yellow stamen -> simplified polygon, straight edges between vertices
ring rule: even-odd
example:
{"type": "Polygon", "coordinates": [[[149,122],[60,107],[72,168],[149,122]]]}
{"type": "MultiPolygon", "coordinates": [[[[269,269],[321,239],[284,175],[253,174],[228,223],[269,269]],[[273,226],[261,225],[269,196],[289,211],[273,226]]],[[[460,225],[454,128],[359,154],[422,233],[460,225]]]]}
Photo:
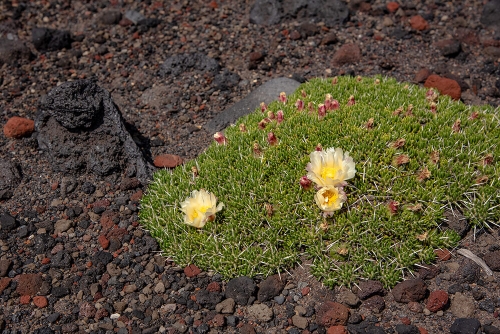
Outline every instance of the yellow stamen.
{"type": "Polygon", "coordinates": [[[335,167],[325,167],[321,169],[321,177],[324,179],[328,178],[335,179],[337,173],[339,169],[335,167]]]}

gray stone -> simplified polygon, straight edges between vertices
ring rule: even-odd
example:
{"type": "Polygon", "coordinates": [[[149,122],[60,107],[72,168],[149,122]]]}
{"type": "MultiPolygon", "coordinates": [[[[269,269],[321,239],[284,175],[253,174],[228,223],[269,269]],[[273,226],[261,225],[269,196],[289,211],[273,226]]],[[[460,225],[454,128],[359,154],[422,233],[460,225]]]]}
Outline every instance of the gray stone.
{"type": "Polygon", "coordinates": [[[71,228],[73,226],[74,222],[70,220],[63,219],[56,221],[54,228],[54,234],[56,234],[64,232],[71,228]]]}
{"type": "Polygon", "coordinates": [[[256,319],[254,320],[262,321],[266,322],[271,320],[273,317],[273,310],[266,305],[264,304],[255,304],[247,308],[248,314],[250,317],[256,319]]]}
{"type": "Polygon", "coordinates": [[[218,72],[220,68],[218,61],[202,53],[194,53],[192,54],[178,54],[167,58],[160,68],[159,74],[162,76],[170,75],[177,76],[186,71],[191,70],[196,70],[210,73],[214,74],[218,72]]]}
{"type": "Polygon", "coordinates": [[[307,318],[303,317],[299,315],[295,315],[292,317],[292,321],[293,325],[301,329],[303,329],[307,328],[308,324],[307,318]]]}
{"type": "Polygon", "coordinates": [[[217,313],[227,314],[231,314],[234,313],[235,306],[235,302],[232,298],[228,298],[216,305],[215,309],[217,313]]]}
{"type": "Polygon", "coordinates": [[[481,23],[487,27],[494,26],[499,27],[500,25],[500,0],[492,0],[490,1],[484,5],[480,20],[481,23]]]}
{"type": "Polygon", "coordinates": [[[349,11],[347,4],[343,1],[339,0],[290,0],[286,1],[278,0],[256,0],[250,11],[250,22],[261,25],[273,25],[283,21],[296,20],[323,22],[328,26],[334,26],[343,23],[348,19],[349,11]]]}
{"type": "Polygon", "coordinates": [[[125,171],[128,177],[136,176],[139,181],[145,184],[151,178],[152,166],[148,164],[141,152],[126,129],[121,114],[108,92],[91,80],[80,80],[72,82],[67,82],[53,89],[40,100],[40,108],[36,117],[35,125],[39,147],[46,152],[54,171],[65,173],[93,173],[100,177],[125,171]]]}
{"type": "Polygon", "coordinates": [[[300,83],[292,79],[283,77],[270,80],[256,89],[246,97],[213,118],[206,126],[207,131],[214,133],[222,130],[231,124],[236,122],[239,118],[252,112],[259,106],[261,102],[268,104],[277,99],[280,93],[284,92],[288,95],[292,94],[299,87],[300,83]]]}
{"type": "Polygon", "coordinates": [[[125,14],[125,18],[136,24],[141,21],[145,19],[145,17],[140,13],[134,10],[128,10],[125,14]]]}
{"type": "Polygon", "coordinates": [[[357,307],[360,303],[360,299],[352,292],[349,290],[345,288],[341,288],[338,295],[337,296],[337,301],[350,307],[353,308],[357,307]]]}
{"type": "Polygon", "coordinates": [[[457,210],[453,211],[447,209],[444,213],[444,219],[442,224],[445,228],[453,230],[461,236],[459,237],[464,237],[470,227],[467,218],[458,211],[457,210]]]}
{"type": "Polygon", "coordinates": [[[19,184],[21,180],[21,175],[20,170],[18,164],[15,163],[9,160],[4,159],[0,159],[0,190],[15,189],[19,184]]]}
{"type": "Polygon", "coordinates": [[[0,66],[5,63],[10,64],[15,61],[24,60],[29,60],[33,58],[33,55],[30,50],[22,41],[16,40],[0,39],[0,66]]]}
{"type": "Polygon", "coordinates": [[[12,263],[12,261],[7,259],[2,259],[4,260],[0,260],[0,277],[5,277],[7,274],[10,267],[12,263]]]}

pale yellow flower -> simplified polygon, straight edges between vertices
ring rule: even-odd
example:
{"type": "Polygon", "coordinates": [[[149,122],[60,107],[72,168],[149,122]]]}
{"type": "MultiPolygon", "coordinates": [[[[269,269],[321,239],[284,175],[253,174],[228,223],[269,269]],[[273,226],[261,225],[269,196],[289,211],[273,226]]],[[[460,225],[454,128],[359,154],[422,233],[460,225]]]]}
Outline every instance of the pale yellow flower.
{"type": "Polygon", "coordinates": [[[185,214],[184,221],[187,225],[193,226],[197,228],[203,228],[207,221],[213,221],[215,218],[215,214],[223,208],[224,204],[220,203],[216,206],[217,199],[214,195],[202,189],[200,191],[196,190],[192,191],[191,196],[181,203],[181,211],[185,214]]]}
{"type": "Polygon", "coordinates": [[[326,214],[330,214],[342,208],[343,203],[348,199],[344,191],[340,188],[335,187],[330,185],[328,185],[321,188],[315,195],[315,199],[317,204],[320,208],[326,214]]]}
{"type": "Polygon", "coordinates": [[[319,186],[325,186],[329,185],[334,186],[342,186],[346,185],[346,180],[353,178],[356,172],[355,168],[355,164],[352,158],[347,151],[345,154],[341,148],[328,148],[327,150],[313,151],[310,155],[310,163],[308,163],[306,169],[308,172],[307,177],[319,186]]]}

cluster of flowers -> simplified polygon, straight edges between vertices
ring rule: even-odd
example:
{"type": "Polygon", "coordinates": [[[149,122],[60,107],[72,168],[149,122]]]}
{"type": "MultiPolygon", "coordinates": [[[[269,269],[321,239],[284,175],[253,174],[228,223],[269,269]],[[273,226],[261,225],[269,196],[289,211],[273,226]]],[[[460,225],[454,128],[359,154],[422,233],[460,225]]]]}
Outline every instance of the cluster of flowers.
{"type": "Polygon", "coordinates": [[[346,193],[344,192],[344,188],[347,184],[346,180],[353,178],[356,172],[355,167],[355,163],[347,151],[345,154],[341,148],[329,148],[324,150],[318,145],[317,149],[310,154],[310,161],[306,167],[308,174],[300,179],[300,185],[307,190],[311,188],[312,182],[314,182],[317,192],[314,197],[317,204],[324,213],[325,217],[332,215],[334,211],[341,209],[343,204],[347,199],[346,193]]]}
{"type": "MultiPolygon", "coordinates": [[[[332,215],[334,211],[339,210],[347,199],[346,195],[343,189],[347,184],[346,180],[353,178],[356,172],[354,162],[347,151],[345,154],[341,148],[329,148],[323,151],[319,144],[315,151],[310,154],[310,161],[306,168],[308,172],[307,176],[303,176],[299,182],[303,189],[310,189],[313,181],[317,192],[314,197],[317,204],[327,217],[332,215]]],[[[223,209],[224,203],[217,204],[216,196],[202,189],[193,191],[187,199],[181,203],[181,211],[185,214],[184,222],[188,225],[198,228],[204,227],[206,223],[215,219],[215,214],[223,209]]],[[[340,103],[327,93],[324,103],[319,105],[317,109],[318,119],[325,118],[327,112],[340,109],[340,103]]],[[[257,124],[260,129],[265,129],[266,125],[275,119],[279,125],[284,119],[284,113],[280,109],[275,115],[273,111],[267,111],[266,105],[263,101],[260,105],[262,113],[267,112],[267,116],[257,124]]],[[[214,136],[214,140],[220,145],[227,145],[228,141],[223,133],[217,132],[214,136]]],[[[268,135],[268,143],[272,146],[279,142],[271,131],[268,135]]],[[[297,99],[295,106],[300,112],[304,109],[304,101],[297,99]]],[[[287,97],[285,92],[280,92],[279,100],[282,104],[287,104],[287,97]]],[[[260,149],[255,142],[253,149],[255,154],[260,155],[260,149]]],[[[347,104],[349,106],[355,104],[355,98],[351,96],[347,104]]],[[[240,123],[240,131],[247,132],[245,125],[240,123]]],[[[311,101],[308,105],[310,112],[315,111],[311,101]]],[[[302,90],[302,96],[307,97],[306,93],[302,90]]]]}

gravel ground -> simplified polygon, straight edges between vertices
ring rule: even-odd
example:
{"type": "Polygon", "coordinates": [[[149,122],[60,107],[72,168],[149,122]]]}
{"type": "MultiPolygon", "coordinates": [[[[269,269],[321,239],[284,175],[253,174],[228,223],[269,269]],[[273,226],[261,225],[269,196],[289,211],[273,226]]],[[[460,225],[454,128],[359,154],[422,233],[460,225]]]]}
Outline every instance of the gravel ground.
{"type": "MultiPolygon", "coordinates": [[[[275,1],[256,1],[217,0],[211,1],[54,0],[0,1],[0,106],[2,127],[14,116],[35,120],[40,98],[66,80],[92,79],[109,92],[121,112],[134,141],[151,159],[166,154],[175,155],[174,161],[194,158],[210,144],[213,135],[203,128],[206,123],[272,77],[290,77],[300,81],[319,76],[379,74],[422,85],[430,73],[456,81],[464,103],[500,105],[500,25],[499,1],[468,0],[452,2],[435,0],[367,1],[351,0],[344,11],[332,5],[315,12],[309,10],[291,11],[293,0],[284,9],[275,1]]],[[[436,266],[418,268],[408,281],[387,292],[376,281],[361,282],[358,287],[328,290],[309,275],[307,260],[286,275],[224,281],[214,272],[202,272],[193,265],[182,269],[160,255],[158,245],[138,223],[138,204],[146,185],[125,172],[103,177],[85,172],[74,175],[57,171],[49,155],[38,147],[37,131],[22,138],[12,138],[5,129],[0,141],[0,236],[0,330],[4,333],[188,333],[458,333],[500,333],[500,284],[500,248],[498,229],[467,232],[460,246],[483,258],[494,271],[492,276],[454,250],[450,253],[442,252],[436,266]]]]}

